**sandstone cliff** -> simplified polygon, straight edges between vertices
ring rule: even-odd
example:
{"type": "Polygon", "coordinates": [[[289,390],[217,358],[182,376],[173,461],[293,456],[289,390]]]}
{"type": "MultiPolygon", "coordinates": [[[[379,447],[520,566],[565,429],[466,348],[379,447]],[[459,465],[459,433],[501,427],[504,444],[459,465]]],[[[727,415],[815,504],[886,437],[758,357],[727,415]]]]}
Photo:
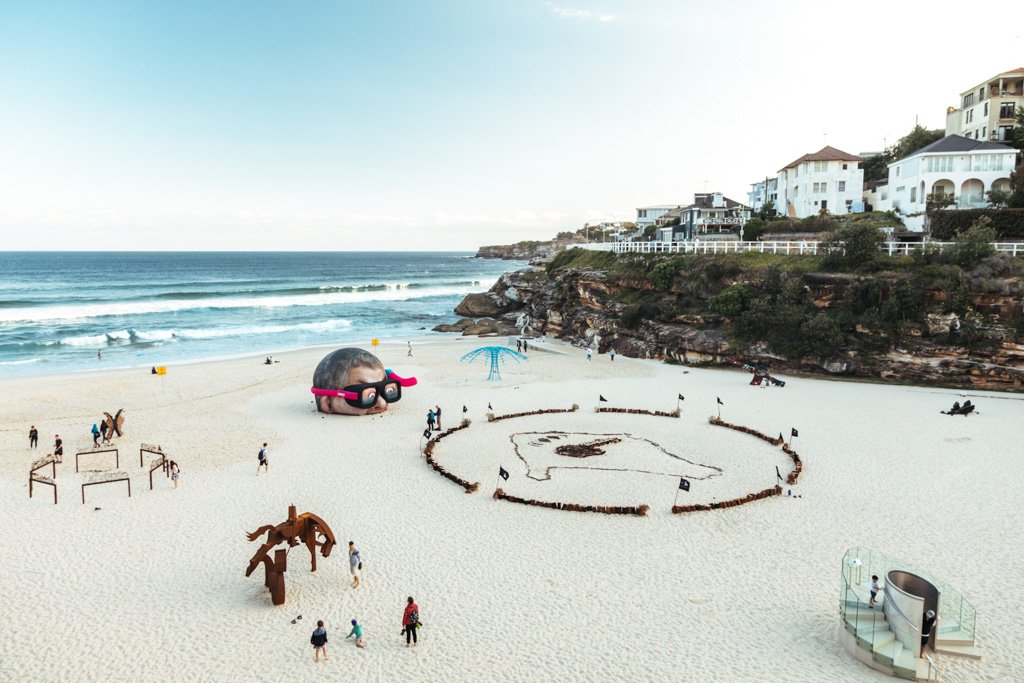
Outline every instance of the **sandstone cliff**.
{"type": "Polygon", "coordinates": [[[656,287],[649,278],[658,261],[649,259],[629,267],[573,267],[542,270],[537,268],[504,274],[488,293],[469,295],[456,310],[469,317],[487,315],[504,334],[529,315],[531,333],[556,337],[606,352],[612,347],[625,356],[659,358],[676,363],[722,365],[758,358],[769,361],[775,372],[804,372],[945,386],[1024,391],[1024,333],[1021,277],[1001,278],[995,286],[985,279],[988,291],[978,291],[964,278],[956,290],[925,286],[903,274],[858,274],[806,272],[791,276],[781,285],[757,280],[765,274],[712,262],[676,277],[663,288],[656,287]],[[782,301],[767,313],[765,337],[750,341],[751,318],[756,322],[758,300],[735,309],[745,311],[731,316],[714,312],[727,307],[730,292],[750,290],[755,297],[774,286],[789,292],[792,302],[782,301]],[[771,316],[784,316],[799,303],[806,310],[790,332],[806,343],[785,344],[786,323],[771,316]],[[905,302],[912,283],[920,292],[918,300],[905,302]],[[851,302],[865,298],[863,307],[851,302]]]}

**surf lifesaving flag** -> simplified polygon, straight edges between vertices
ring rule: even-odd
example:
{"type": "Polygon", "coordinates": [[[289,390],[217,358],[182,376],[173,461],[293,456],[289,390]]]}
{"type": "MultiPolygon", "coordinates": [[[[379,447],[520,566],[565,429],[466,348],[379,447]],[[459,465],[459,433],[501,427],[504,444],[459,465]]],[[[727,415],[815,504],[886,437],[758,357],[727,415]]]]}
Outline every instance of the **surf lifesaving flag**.
{"type": "Polygon", "coordinates": [[[504,470],[504,468],[500,466],[499,467],[499,475],[502,479],[506,481],[508,480],[510,475],[508,471],[504,470]]]}
{"type": "Polygon", "coordinates": [[[684,478],[680,478],[679,489],[688,492],[690,489],[690,482],[684,478]]]}

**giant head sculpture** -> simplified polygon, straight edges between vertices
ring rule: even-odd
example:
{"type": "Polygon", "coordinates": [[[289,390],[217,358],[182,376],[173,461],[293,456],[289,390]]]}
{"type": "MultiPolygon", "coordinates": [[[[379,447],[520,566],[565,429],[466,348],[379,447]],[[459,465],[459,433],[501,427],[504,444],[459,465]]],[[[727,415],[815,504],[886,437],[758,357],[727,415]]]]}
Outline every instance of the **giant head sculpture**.
{"type": "Polygon", "coordinates": [[[376,356],[362,349],[354,348],[343,348],[330,353],[321,360],[314,371],[312,392],[315,396],[317,408],[320,412],[333,414],[360,415],[381,413],[387,410],[389,404],[400,400],[402,388],[416,385],[416,378],[403,378],[386,368],[376,356]]]}

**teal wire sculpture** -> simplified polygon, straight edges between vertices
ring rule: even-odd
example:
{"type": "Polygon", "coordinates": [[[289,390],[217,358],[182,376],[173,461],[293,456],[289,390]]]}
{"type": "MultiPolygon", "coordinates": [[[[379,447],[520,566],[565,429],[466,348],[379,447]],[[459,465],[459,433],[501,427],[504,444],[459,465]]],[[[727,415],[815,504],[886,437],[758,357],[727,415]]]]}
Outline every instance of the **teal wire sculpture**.
{"type": "Polygon", "coordinates": [[[489,346],[476,349],[466,354],[461,358],[461,362],[471,362],[486,354],[489,358],[490,366],[489,373],[487,377],[487,381],[492,381],[501,380],[500,369],[501,363],[512,360],[518,363],[529,360],[524,354],[501,347],[493,346],[489,346]]]}

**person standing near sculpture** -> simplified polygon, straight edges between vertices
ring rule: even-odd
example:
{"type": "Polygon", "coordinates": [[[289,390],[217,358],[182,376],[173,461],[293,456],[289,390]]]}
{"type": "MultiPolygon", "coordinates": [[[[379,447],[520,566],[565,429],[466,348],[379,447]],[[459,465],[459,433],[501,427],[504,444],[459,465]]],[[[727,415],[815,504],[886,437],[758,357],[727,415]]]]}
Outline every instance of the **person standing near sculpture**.
{"type": "Polygon", "coordinates": [[[29,431],[29,435],[30,449],[34,449],[37,448],[38,440],[38,431],[34,425],[32,425],[29,431]]]}
{"type": "Polygon", "coordinates": [[[432,408],[428,409],[427,418],[427,428],[429,431],[433,431],[435,427],[436,415],[432,408]]]}
{"type": "Polygon", "coordinates": [[[923,658],[925,647],[928,645],[932,629],[936,622],[936,613],[932,610],[928,610],[924,619],[923,620],[921,630],[921,646],[919,658],[923,658]]]}
{"type": "Polygon", "coordinates": [[[436,431],[442,431],[441,420],[442,411],[439,405],[435,405],[436,431]]]}
{"type": "Polygon", "coordinates": [[[354,546],[354,542],[349,541],[348,548],[350,567],[350,572],[353,578],[352,588],[354,589],[359,587],[360,583],[360,572],[362,569],[362,563],[360,554],[358,549],[354,546]]]}
{"type": "Polygon", "coordinates": [[[417,646],[417,636],[416,631],[419,624],[419,617],[418,606],[411,595],[407,599],[407,604],[404,611],[402,620],[403,628],[403,632],[406,638],[406,648],[417,646]]]}
{"type": "Polygon", "coordinates": [[[328,641],[326,629],[322,620],[318,620],[317,627],[312,633],[310,641],[314,648],[315,658],[315,662],[318,662],[321,650],[323,651],[325,661],[329,660],[326,647],[328,641]]]}
{"type": "Polygon", "coordinates": [[[63,463],[63,443],[59,435],[55,435],[54,454],[56,464],[57,463],[63,463]]]}
{"type": "Polygon", "coordinates": [[[268,445],[265,441],[258,454],[257,477],[262,466],[264,469],[265,473],[269,474],[269,462],[268,445]]]}
{"type": "Polygon", "coordinates": [[[94,446],[98,446],[99,444],[100,431],[98,425],[95,423],[93,423],[91,431],[94,443],[94,446]]]}

